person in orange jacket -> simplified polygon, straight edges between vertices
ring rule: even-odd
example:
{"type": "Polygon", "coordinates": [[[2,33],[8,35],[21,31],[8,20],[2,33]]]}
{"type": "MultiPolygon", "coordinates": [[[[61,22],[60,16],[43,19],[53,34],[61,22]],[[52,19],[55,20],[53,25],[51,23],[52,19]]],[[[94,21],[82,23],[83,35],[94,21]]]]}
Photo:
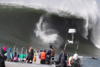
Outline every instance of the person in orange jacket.
{"type": "Polygon", "coordinates": [[[40,54],[40,59],[41,59],[40,63],[43,64],[45,64],[46,58],[46,52],[44,51],[43,50],[40,54]]]}

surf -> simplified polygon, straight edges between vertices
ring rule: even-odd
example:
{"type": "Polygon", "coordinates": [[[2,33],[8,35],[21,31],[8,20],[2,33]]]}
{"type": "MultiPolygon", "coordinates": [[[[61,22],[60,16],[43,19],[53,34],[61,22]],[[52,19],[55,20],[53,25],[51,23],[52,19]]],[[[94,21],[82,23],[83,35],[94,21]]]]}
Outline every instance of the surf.
{"type": "Polygon", "coordinates": [[[85,33],[81,35],[87,39],[88,39],[88,31],[92,29],[91,34],[92,32],[91,36],[91,40],[97,48],[100,48],[100,45],[98,45],[99,43],[100,37],[96,37],[96,35],[99,35],[94,33],[97,32],[100,33],[98,32],[99,30],[99,29],[97,25],[99,25],[99,19],[98,21],[99,15],[99,9],[98,5],[99,6],[97,2],[99,1],[97,0],[83,0],[85,1],[79,0],[75,1],[71,0],[67,0],[66,2],[66,0],[60,1],[56,0],[53,2],[54,1],[47,2],[47,0],[41,1],[35,1],[37,0],[31,1],[32,0],[26,1],[25,0],[19,1],[15,1],[17,0],[12,1],[8,1],[4,0],[6,1],[0,1],[2,3],[7,4],[11,4],[15,5],[15,4],[19,5],[23,6],[21,5],[37,9],[41,9],[45,10],[49,13],[53,13],[63,17],[65,17],[69,16],[69,14],[73,15],[79,18],[81,17],[84,18],[85,22],[84,29],[86,30],[84,31],[85,33]],[[52,6],[51,4],[52,2],[52,6]],[[96,42],[95,40],[96,38],[96,42]],[[54,3],[55,2],[57,3],[54,3]],[[57,5],[59,6],[56,6],[57,5]]]}

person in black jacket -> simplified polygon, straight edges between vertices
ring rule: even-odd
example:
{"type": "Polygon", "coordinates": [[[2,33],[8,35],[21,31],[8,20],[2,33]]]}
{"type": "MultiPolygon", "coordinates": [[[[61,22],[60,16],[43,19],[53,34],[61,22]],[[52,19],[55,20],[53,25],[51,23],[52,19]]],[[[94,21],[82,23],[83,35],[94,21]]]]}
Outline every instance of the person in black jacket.
{"type": "Polygon", "coordinates": [[[3,47],[2,51],[1,49],[0,60],[0,67],[5,67],[5,61],[7,57],[4,55],[6,52],[6,47],[3,47]]]}
{"type": "Polygon", "coordinates": [[[1,50],[1,54],[4,58],[5,61],[7,58],[8,57],[4,55],[8,52],[5,50],[4,49],[5,48],[7,47],[3,47],[3,49],[2,48],[1,50]]]}
{"type": "Polygon", "coordinates": [[[32,63],[34,55],[33,47],[30,47],[29,51],[28,52],[27,63],[32,63]]]}

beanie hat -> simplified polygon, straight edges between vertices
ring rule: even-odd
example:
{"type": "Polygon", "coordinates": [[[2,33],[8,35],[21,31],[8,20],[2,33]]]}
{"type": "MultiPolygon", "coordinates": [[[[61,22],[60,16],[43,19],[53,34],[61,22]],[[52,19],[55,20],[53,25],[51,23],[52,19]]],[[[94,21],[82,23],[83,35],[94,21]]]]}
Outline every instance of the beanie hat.
{"type": "Polygon", "coordinates": [[[11,51],[11,48],[7,49],[11,51]]]}
{"type": "Polygon", "coordinates": [[[50,48],[52,48],[52,45],[50,45],[50,48]]]}
{"type": "Polygon", "coordinates": [[[3,47],[3,50],[6,51],[6,47],[3,47]]]}

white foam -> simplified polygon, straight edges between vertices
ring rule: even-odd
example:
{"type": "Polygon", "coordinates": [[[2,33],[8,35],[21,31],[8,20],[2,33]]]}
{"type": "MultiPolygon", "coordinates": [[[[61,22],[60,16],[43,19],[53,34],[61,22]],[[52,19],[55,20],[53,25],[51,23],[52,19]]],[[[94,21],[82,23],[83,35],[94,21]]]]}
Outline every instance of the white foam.
{"type": "MultiPolygon", "coordinates": [[[[58,34],[58,32],[54,29],[50,29],[46,27],[49,25],[45,24],[47,25],[41,23],[45,22],[42,20],[46,17],[45,16],[44,14],[42,17],[41,15],[39,22],[37,23],[37,27],[35,31],[36,35],[36,37],[38,37],[45,43],[49,44],[50,43],[54,44],[55,43],[58,48],[61,44],[62,44],[63,40],[58,34]],[[41,29],[41,25],[43,28],[44,29],[41,29]]],[[[46,14],[46,16],[47,16],[47,15],[46,14]]]]}
{"type": "MultiPolygon", "coordinates": [[[[98,8],[100,5],[98,5],[100,2],[99,0],[48,0],[50,1],[46,0],[0,0],[0,3],[11,4],[16,4],[30,7],[34,8],[39,9],[41,8],[46,10],[47,11],[51,13],[55,13],[59,15],[60,16],[68,16],[67,12],[68,13],[71,13],[69,14],[74,15],[79,18],[79,17],[83,17],[86,21],[86,22],[85,26],[84,24],[85,34],[82,35],[86,38],[87,38],[88,33],[88,29],[90,29],[94,27],[97,22],[97,19],[99,15],[99,8],[98,8]]],[[[100,37],[98,33],[98,35],[94,34],[92,34],[92,37],[95,39],[99,41],[100,39],[100,37]],[[95,36],[99,36],[98,40],[97,38],[95,38],[95,36]]],[[[98,47],[100,43],[98,41],[98,45],[95,41],[91,40],[96,43],[93,43],[98,47]]],[[[57,35],[54,34],[53,35],[56,39],[57,35]]],[[[100,31],[98,28],[99,27],[94,28],[99,30],[98,31],[99,31],[100,31]]],[[[42,33],[44,32],[40,33],[39,31],[39,34],[44,34],[42,33]]],[[[44,38],[50,37],[52,36],[48,36],[44,38]]],[[[97,32],[97,31],[94,31],[96,32],[97,32]]],[[[38,36],[38,34],[36,35],[38,36]]],[[[100,33],[100,32],[98,32],[99,33],[100,33]]]]}

